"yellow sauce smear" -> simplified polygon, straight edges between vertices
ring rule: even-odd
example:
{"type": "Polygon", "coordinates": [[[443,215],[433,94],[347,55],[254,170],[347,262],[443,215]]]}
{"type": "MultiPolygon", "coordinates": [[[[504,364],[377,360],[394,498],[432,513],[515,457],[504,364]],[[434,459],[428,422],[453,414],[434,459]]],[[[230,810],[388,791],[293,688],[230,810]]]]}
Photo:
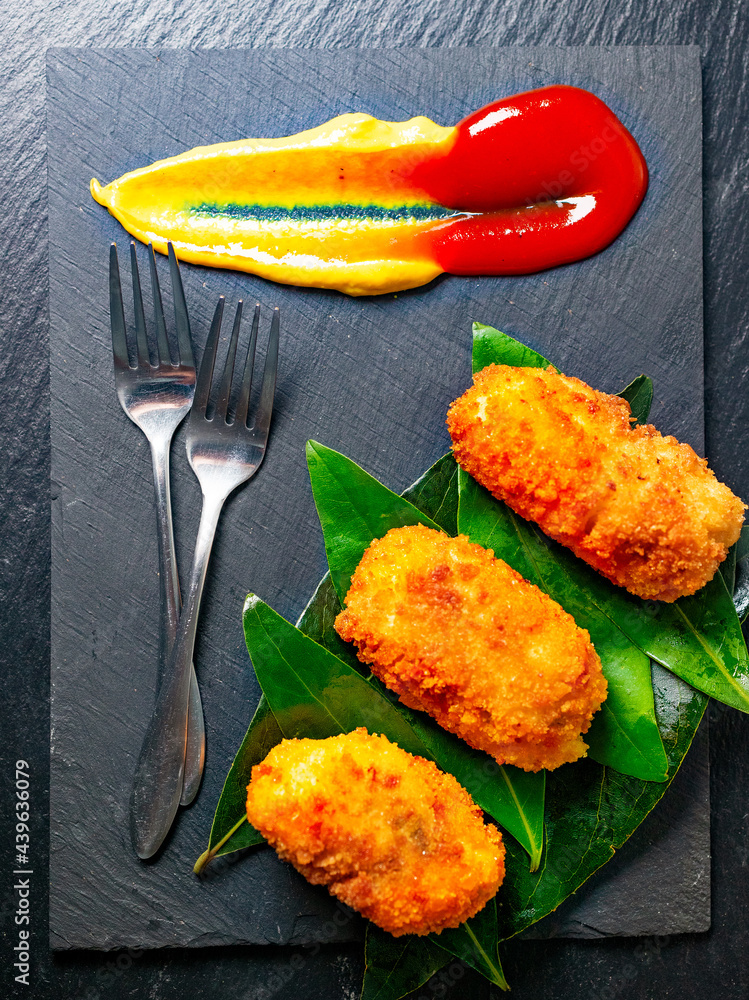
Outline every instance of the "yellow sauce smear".
{"type": "Polygon", "coordinates": [[[247,271],[281,283],[338,289],[352,295],[380,294],[423,285],[442,272],[429,251],[428,241],[417,238],[457,215],[434,204],[409,179],[415,165],[447,153],[456,139],[456,128],[444,128],[421,116],[402,123],[387,123],[359,113],[342,115],[316,128],[286,138],[250,139],[198,148],[126,174],[103,188],[95,178],[91,182],[91,196],[110,211],[131,235],[165,254],[171,240],[180,259],[198,264],[247,271]]]}

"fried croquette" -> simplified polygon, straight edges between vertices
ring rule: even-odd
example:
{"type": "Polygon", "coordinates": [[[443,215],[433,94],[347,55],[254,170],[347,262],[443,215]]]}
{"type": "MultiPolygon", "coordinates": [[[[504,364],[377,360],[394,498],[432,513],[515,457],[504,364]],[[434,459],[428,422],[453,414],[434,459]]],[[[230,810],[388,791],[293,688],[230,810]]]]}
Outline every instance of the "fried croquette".
{"type": "Polygon", "coordinates": [[[434,763],[407,753],[383,736],[369,735],[363,727],[351,733],[322,740],[296,739],[282,741],[254,768],[247,791],[247,818],[284,858],[312,883],[326,885],[332,894],[394,936],[406,934],[424,935],[455,927],[476,914],[494,896],[504,877],[504,847],[497,827],[483,822],[482,812],[452,775],[440,771],[434,763]]]}
{"type": "Polygon", "coordinates": [[[394,529],[370,545],[358,566],[335,626],[341,638],[357,643],[359,657],[407,706],[427,712],[442,726],[502,763],[512,763],[526,770],[552,769],[585,755],[587,747],[582,738],[606,696],[607,686],[599,658],[588,636],[558,604],[489,551],[461,536],[453,538],[435,530],[419,525],[394,529]]]}
{"type": "Polygon", "coordinates": [[[669,602],[696,592],[710,580],[740,533],[745,506],[716,476],[688,445],[661,434],[652,426],[632,426],[629,405],[624,399],[597,391],[577,379],[549,370],[491,365],[474,375],[474,385],[452,404],[446,416],[456,460],[471,475],[523,518],[536,522],[546,534],[566,546],[611,581],[642,598],[669,602]]]}

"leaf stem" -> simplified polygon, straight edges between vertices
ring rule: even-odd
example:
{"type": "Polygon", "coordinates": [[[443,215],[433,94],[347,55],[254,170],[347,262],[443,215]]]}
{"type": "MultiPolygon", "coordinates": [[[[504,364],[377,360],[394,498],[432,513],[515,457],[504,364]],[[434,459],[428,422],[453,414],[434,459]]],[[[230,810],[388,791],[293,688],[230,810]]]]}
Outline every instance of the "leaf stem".
{"type": "Polygon", "coordinates": [[[500,766],[500,770],[509,792],[515,805],[527,835],[530,848],[528,852],[530,856],[530,872],[534,872],[538,869],[542,855],[543,845],[543,830],[542,833],[541,843],[537,842],[534,833],[529,824],[524,809],[521,805],[514,787],[510,779],[504,766],[500,766]]]}
{"type": "MultiPolygon", "coordinates": [[[[739,693],[744,707],[737,704],[733,706],[746,713],[749,704],[749,693],[730,672],[726,665],[715,653],[711,645],[706,642],[701,632],[697,629],[678,603],[674,603],[674,608],[683,620],[699,644],[713,662],[729,684],[733,686],[739,693]]],[[[709,696],[716,697],[711,691],[709,696]]],[[[717,700],[725,700],[721,698],[717,700]]]]}
{"type": "Polygon", "coordinates": [[[463,925],[467,933],[474,943],[475,950],[481,957],[490,971],[492,976],[491,981],[505,991],[509,990],[509,986],[505,978],[501,967],[493,963],[484,949],[479,942],[475,934],[467,923],[463,925]]]}
{"type": "Polygon", "coordinates": [[[196,860],[193,870],[196,875],[199,875],[204,869],[213,859],[221,849],[247,819],[245,814],[213,848],[207,850],[196,860]]]}

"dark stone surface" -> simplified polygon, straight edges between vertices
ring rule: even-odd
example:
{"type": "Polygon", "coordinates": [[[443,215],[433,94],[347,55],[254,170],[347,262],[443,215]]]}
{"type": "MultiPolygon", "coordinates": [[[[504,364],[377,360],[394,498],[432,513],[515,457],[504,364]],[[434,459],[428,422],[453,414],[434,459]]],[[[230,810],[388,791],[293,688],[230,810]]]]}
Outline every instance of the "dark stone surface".
{"type": "Polygon", "coordinates": [[[706,719],[700,727],[688,755],[664,798],[614,857],[555,911],[523,933],[522,940],[563,937],[588,939],[618,936],[661,936],[674,933],[708,931],[710,924],[710,887],[709,824],[706,820],[705,807],[709,800],[709,750],[708,727],[706,719]]]}
{"type": "MultiPolygon", "coordinates": [[[[743,175],[748,150],[744,124],[749,114],[749,87],[745,73],[749,21],[745,4],[734,0],[652,3],[628,0],[619,5],[573,0],[562,9],[556,0],[455,0],[451,4],[344,0],[300,4],[294,0],[196,0],[187,6],[180,0],[73,0],[61,6],[30,0],[4,10],[0,134],[3,210],[0,216],[2,269],[0,445],[3,469],[15,472],[3,484],[0,624],[3,661],[2,801],[7,804],[13,763],[21,755],[31,762],[35,800],[33,842],[32,988],[14,987],[9,974],[11,948],[16,939],[11,890],[11,815],[4,805],[0,812],[3,876],[1,915],[4,990],[11,995],[57,998],[80,997],[253,997],[262,996],[328,998],[356,996],[362,968],[359,946],[339,946],[308,956],[302,971],[293,972],[291,951],[269,947],[119,954],[71,953],[51,958],[46,946],[48,707],[48,561],[47,272],[44,83],[44,51],[47,45],[171,45],[175,46],[548,44],[569,45],[689,43],[702,46],[705,132],[705,347],[707,452],[717,473],[742,495],[749,495],[749,450],[746,334],[749,316],[747,291],[749,203],[743,175]]],[[[747,960],[749,916],[749,844],[744,791],[749,773],[749,718],[713,705],[711,739],[713,921],[709,933],[647,940],[513,942],[504,949],[505,968],[517,998],[626,997],[693,1000],[713,991],[726,1000],[743,1000],[749,991],[747,960]]],[[[449,996],[487,996],[462,980],[449,996]]]]}
{"type": "MultiPolygon", "coordinates": [[[[323,572],[323,545],[304,463],[304,441],[311,436],[342,450],[400,491],[450,446],[444,423],[447,406],[470,382],[470,319],[486,319],[533,343],[563,368],[607,389],[620,388],[643,370],[654,375],[658,425],[702,448],[700,77],[695,49],[512,49],[465,50],[347,51],[209,52],[52,50],[48,57],[48,142],[52,396],[52,479],[58,495],[53,505],[51,941],[56,948],[101,948],[314,941],[335,910],[326,890],[312,888],[267,850],[256,851],[223,875],[198,882],[190,870],[204,846],[225,773],[259,695],[241,636],[240,605],[250,588],[293,621],[299,614],[323,572]],[[392,121],[420,114],[451,123],[494,98],[552,80],[587,85],[619,112],[642,144],[653,177],[642,211],[610,250],[579,265],[518,279],[444,279],[406,294],[354,300],[337,293],[283,287],[249,276],[185,266],[182,273],[196,342],[201,349],[217,296],[238,297],[283,309],[283,342],[271,446],[260,474],[231,500],[221,520],[201,619],[196,664],[205,703],[208,753],[203,789],[194,807],[181,814],[168,844],[155,864],[139,863],[128,844],[127,812],[131,778],[154,697],[158,632],[156,567],[150,468],[145,440],[122,414],[112,386],[105,248],[112,238],[126,246],[121,226],[87,195],[91,175],[107,181],[131,168],[203,143],[252,135],[288,135],[355,108],[392,121]]],[[[551,931],[579,936],[704,930],[709,924],[709,806],[705,743],[687,807],[651,816],[649,839],[621,855],[617,878],[598,883],[551,931]]],[[[197,526],[199,490],[178,443],[172,459],[175,522],[184,576],[197,526]]],[[[360,920],[339,926],[335,939],[361,936],[360,920]]]]}

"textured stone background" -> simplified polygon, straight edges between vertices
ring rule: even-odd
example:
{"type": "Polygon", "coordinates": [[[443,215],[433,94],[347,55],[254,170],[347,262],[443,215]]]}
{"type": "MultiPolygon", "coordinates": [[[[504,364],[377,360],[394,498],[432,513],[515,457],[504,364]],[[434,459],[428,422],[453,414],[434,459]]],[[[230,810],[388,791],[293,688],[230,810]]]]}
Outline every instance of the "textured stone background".
{"type": "MultiPolygon", "coordinates": [[[[8,969],[14,930],[10,903],[11,832],[7,808],[12,764],[21,756],[32,762],[35,786],[33,987],[24,994],[36,997],[217,997],[258,998],[277,982],[279,999],[356,997],[363,962],[358,946],[323,949],[294,974],[284,949],[238,949],[108,956],[80,953],[52,960],[46,949],[46,849],[48,593],[43,572],[49,549],[48,496],[46,185],[44,133],[44,51],[48,45],[242,46],[277,45],[367,46],[499,44],[697,44],[702,45],[704,76],[706,384],[707,452],[718,475],[743,496],[749,495],[749,417],[747,338],[749,252],[744,237],[749,221],[744,124],[749,116],[745,70],[749,18],[746,3],[590,2],[430,2],[317,3],[141,0],[135,4],[82,2],[12,4],[5,0],[2,11],[0,144],[3,158],[0,251],[2,258],[0,469],[14,469],[12,494],[5,487],[0,511],[3,551],[0,564],[3,721],[0,841],[3,993],[16,994],[8,969]]],[[[712,715],[711,754],[713,805],[713,928],[706,934],[664,939],[585,942],[520,942],[505,949],[505,970],[518,998],[634,997],[698,998],[708,990],[728,1000],[748,994],[749,839],[744,792],[749,774],[749,719],[719,707],[712,715]]],[[[451,991],[454,996],[486,996],[484,985],[465,978],[451,991]]]]}
{"type": "MultiPolygon", "coordinates": [[[[294,622],[325,571],[324,549],[303,454],[309,437],[344,451],[398,491],[449,449],[444,409],[464,389],[470,369],[470,319],[489,318],[599,388],[619,388],[643,370],[655,379],[654,418],[660,428],[703,449],[701,79],[697,47],[521,47],[463,48],[234,50],[50,49],[47,62],[47,131],[52,462],[52,544],[50,850],[50,943],[60,949],[310,943],[336,910],[327,891],[313,888],[268,850],[255,851],[226,876],[197,880],[190,869],[202,850],[227,769],[260,695],[242,638],[240,610],[248,587],[294,622]],[[283,338],[271,443],[261,473],[226,506],[214,548],[194,658],[205,705],[207,756],[201,796],[177,819],[157,863],[144,866],[131,851],[126,820],[132,776],[152,704],[157,665],[158,609],[151,470],[146,442],[122,413],[112,386],[106,246],[113,238],[123,244],[121,226],[88,195],[90,176],[112,176],[136,163],[233,135],[293,133],[353,106],[387,121],[406,119],[417,110],[439,121],[457,121],[495,95],[526,89],[548,80],[585,84],[627,119],[649,163],[651,183],[643,209],[610,249],[578,266],[515,278],[448,278],[405,294],[357,299],[321,290],[284,287],[252,276],[185,265],[181,268],[196,351],[201,352],[218,294],[262,303],[265,329],[272,305],[281,306],[283,338]]],[[[662,808],[655,809],[609,870],[589,883],[532,936],[627,936],[704,931],[710,924],[708,740],[706,727],[662,808]]],[[[177,549],[184,576],[197,530],[199,490],[178,434],[172,453],[172,495],[177,549]]],[[[335,941],[361,940],[362,923],[346,921],[335,941]]]]}

